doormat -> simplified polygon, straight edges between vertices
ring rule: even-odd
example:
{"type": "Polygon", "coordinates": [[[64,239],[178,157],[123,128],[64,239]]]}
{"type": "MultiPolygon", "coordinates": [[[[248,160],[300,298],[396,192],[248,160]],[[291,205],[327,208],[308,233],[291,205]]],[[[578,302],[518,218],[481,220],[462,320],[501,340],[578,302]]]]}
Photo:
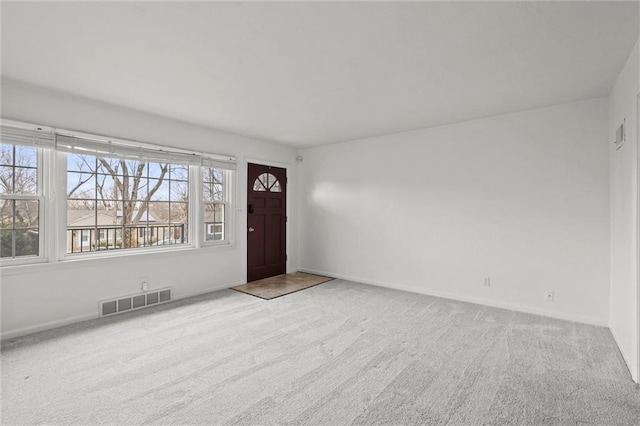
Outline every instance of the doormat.
{"type": "Polygon", "coordinates": [[[255,281],[245,284],[230,288],[231,289],[267,300],[273,299],[279,297],[312,287],[329,281],[335,279],[330,277],[322,276],[300,272],[296,272],[289,274],[284,274],[255,281]]]}

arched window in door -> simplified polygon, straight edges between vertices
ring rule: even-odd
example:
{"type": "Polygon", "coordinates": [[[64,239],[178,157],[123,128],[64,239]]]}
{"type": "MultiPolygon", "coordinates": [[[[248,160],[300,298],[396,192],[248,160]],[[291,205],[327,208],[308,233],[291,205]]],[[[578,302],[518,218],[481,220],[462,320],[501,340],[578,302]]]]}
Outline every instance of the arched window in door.
{"type": "Polygon", "coordinates": [[[270,173],[263,173],[254,181],[253,188],[254,191],[283,192],[282,191],[280,184],[276,177],[270,173]]]}

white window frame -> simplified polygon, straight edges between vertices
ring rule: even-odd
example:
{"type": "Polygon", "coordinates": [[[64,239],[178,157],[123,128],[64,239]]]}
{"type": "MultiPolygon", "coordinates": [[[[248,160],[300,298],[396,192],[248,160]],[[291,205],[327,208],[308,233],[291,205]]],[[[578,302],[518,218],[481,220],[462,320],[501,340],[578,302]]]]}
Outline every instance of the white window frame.
{"type": "MultiPolygon", "coordinates": [[[[0,195],[0,198],[4,200],[38,200],[38,256],[5,257],[0,259],[0,267],[9,266],[15,266],[39,263],[43,263],[48,261],[50,252],[48,243],[51,239],[52,232],[51,227],[52,222],[48,216],[49,209],[47,208],[48,200],[51,198],[49,180],[44,178],[50,173],[49,160],[51,154],[52,148],[37,147],[36,151],[37,173],[36,171],[37,187],[35,195],[12,194],[4,195],[0,195]]],[[[9,142],[8,144],[21,146],[25,146],[18,143],[9,142]]]]}
{"type": "MultiPolygon", "coordinates": [[[[62,262],[67,261],[82,261],[86,259],[104,258],[166,252],[230,246],[234,246],[234,218],[233,211],[237,196],[235,192],[236,166],[236,159],[232,156],[210,154],[187,151],[183,149],[98,136],[80,132],[50,128],[0,119],[1,123],[28,129],[38,128],[58,134],[92,138],[110,143],[114,141],[126,144],[133,148],[141,146],[150,147],[160,152],[180,155],[186,153],[197,158],[213,159],[219,166],[212,166],[223,171],[224,201],[220,202],[225,205],[224,240],[216,241],[205,241],[204,227],[202,164],[189,163],[189,203],[188,243],[173,245],[143,247],[117,250],[99,250],[81,253],[67,253],[67,151],[61,150],[50,144],[37,146],[37,195],[26,195],[30,199],[37,199],[39,203],[39,255],[13,258],[0,258],[0,267],[62,262]]],[[[8,199],[18,199],[26,196],[9,194],[1,198],[8,199]]],[[[8,139],[7,143],[22,145],[8,139]]],[[[167,158],[166,162],[175,162],[171,158],[167,158]]],[[[149,162],[156,161],[149,158],[149,162]]]]}
{"type": "MultiPolygon", "coordinates": [[[[64,243],[59,246],[60,253],[59,258],[63,260],[90,258],[115,257],[137,253],[149,253],[162,251],[183,250],[198,248],[198,245],[195,239],[194,227],[192,225],[197,216],[192,215],[192,210],[198,207],[193,204],[193,170],[200,166],[188,165],[189,175],[189,199],[188,204],[189,214],[187,228],[187,243],[180,244],[153,245],[146,247],[136,247],[113,250],[98,250],[75,253],[67,253],[67,202],[68,198],[66,193],[68,172],[67,152],[59,152],[58,160],[59,162],[58,167],[61,171],[58,179],[62,182],[59,186],[62,190],[64,201],[59,203],[63,205],[60,210],[62,219],[60,224],[63,229],[60,236],[64,243]]],[[[117,158],[118,156],[115,152],[112,157],[117,158]]],[[[155,162],[151,160],[144,160],[148,162],[155,162]]]]}
{"type": "Polygon", "coordinates": [[[233,188],[233,184],[235,180],[235,171],[218,167],[210,167],[222,170],[223,178],[222,182],[223,188],[223,200],[215,203],[224,205],[224,209],[223,240],[206,240],[206,231],[204,219],[204,190],[203,192],[204,179],[202,171],[204,166],[200,168],[199,185],[199,205],[198,209],[200,216],[199,223],[203,226],[199,231],[199,238],[201,247],[221,246],[233,244],[233,232],[234,226],[231,211],[234,205],[233,201],[234,195],[233,188]]]}

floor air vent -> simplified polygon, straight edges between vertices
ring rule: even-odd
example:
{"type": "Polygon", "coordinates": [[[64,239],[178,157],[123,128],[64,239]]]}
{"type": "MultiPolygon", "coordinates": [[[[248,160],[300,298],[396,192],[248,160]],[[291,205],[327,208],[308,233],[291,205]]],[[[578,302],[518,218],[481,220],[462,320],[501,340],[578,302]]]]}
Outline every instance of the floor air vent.
{"type": "Polygon", "coordinates": [[[172,300],[172,291],[170,287],[166,289],[163,289],[151,291],[139,294],[122,297],[111,300],[100,302],[100,316],[106,316],[128,311],[142,308],[166,302],[172,300]]]}

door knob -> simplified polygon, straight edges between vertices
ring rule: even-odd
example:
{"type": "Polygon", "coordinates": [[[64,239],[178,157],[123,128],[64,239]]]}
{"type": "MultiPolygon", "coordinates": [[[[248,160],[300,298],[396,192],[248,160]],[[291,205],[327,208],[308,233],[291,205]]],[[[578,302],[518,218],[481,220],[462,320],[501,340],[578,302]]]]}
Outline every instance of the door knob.
{"type": "Polygon", "coordinates": [[[253,227],[249,227],[248,231],[250,232],[254,232],[254,228],[253,227]]]}

